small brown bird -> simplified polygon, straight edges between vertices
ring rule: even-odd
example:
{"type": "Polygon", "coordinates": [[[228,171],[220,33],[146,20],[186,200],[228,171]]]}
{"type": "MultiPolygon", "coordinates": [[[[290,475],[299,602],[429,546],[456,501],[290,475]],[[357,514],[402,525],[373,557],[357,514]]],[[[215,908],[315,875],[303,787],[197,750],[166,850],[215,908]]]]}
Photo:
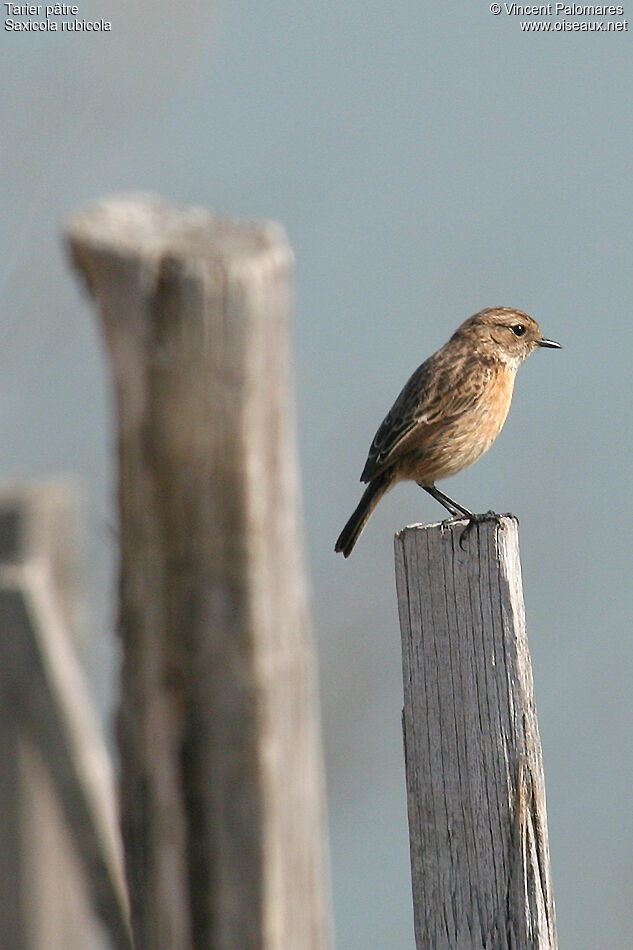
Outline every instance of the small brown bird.
{"type": "Polygon", "coordinates": [[[492,444],[502,428],[510,407],[516,373],[520,363],[538,346],[560,349],[560,344],[543,338],[539,324],[524,312],[508,307],[486,308],[466,320],[444,346],[422,364],[409,379],[376,433],[361,478],[362,482],[369,483],[358,506],[343,529],[334,548],[348,558],[375,505],[397,481],[413,480],[446,508],[452,516],[473,519],[477,517],[435,487],[435,482],[455,474],[475,462],[492,444]]]}

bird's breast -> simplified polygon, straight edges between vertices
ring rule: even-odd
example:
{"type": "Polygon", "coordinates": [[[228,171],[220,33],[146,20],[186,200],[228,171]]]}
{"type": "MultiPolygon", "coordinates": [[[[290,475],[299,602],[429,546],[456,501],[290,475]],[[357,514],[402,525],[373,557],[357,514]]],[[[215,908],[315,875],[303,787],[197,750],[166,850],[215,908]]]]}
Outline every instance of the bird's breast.
{"type": "Polygon", "coordinates": [[[453,464],[447,467],[460,470],[469,466],[488,450],[498,435],[507,417],[511,403],[516,373],[504,365],[500,365],[492,372],[490,383],[475,408],[460,421],[453,429],[453,464]]]}
{"type": "Polygon", "coordinates": [[[408,446],[410,453],[399,476],[429,483],[451,476],[473,464],[493,443],[505,422],[511,403],[516,372],[502,364],[497,364],[490,372],[489,379],[478,400],[468,409],[452,418],[450,422],[440,421],[426,430],[422,425],[411,438],[408,446]]]}
{"type": "Polygon", "coordinates": [[[507,417],[511,403],[516,375],[516,369],[502,364],[493,372],[490,384],[488,388],[487,397],[482,400],[481,408],[482,416],[482,427],[489,429],[491,442],[495,439],[502,427],[507,417]]]}

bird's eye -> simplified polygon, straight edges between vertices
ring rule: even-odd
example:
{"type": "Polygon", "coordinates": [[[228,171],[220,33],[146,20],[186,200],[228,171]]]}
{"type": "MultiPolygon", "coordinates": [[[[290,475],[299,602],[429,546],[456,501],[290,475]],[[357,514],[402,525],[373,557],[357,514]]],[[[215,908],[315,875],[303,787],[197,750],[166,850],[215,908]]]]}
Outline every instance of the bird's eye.
{"type": "Polygon", "coordinates": [[[511,325],[512,332],[518,337],[522,337],[526,333],[526,329],[525,325],[521,324],[511,325]]]}

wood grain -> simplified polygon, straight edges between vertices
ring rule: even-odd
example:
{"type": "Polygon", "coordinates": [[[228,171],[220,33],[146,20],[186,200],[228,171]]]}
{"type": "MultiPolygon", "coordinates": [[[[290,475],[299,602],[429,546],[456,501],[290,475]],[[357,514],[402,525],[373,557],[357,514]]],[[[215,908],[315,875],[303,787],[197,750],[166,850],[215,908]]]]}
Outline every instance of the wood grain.
{"type": "Polygon", "coordinates": [[[324,879],[324,795],[314,662],[301,543],[288,337],[291,306],[292,253],[279,225],[226,222],[199,208],[178,209],[150,197],[130,196],[105,201],[75,216],[67,228],[72,256],[98,306],[113,373],[116,400],[121,557],[120,624],[124,656],[119,735],[122,765],[123,827],[136,950],[320,950],[328,945],[328,904],[324,879]]]}
{"type": "Polygon", "coordinates": [[[548,845],[542,753],[533,695],[532,672],[526,632],[518,542],[518,522],[511,516],[492,516],[463,534],[465,521],[406,528],[395,537],[396,572],[403,655],[404,706],[403,717],[416,941],[418,950],[471,950],[475,948],[516,948],[520,950],[555,950],[557,941],[548,845]]]}

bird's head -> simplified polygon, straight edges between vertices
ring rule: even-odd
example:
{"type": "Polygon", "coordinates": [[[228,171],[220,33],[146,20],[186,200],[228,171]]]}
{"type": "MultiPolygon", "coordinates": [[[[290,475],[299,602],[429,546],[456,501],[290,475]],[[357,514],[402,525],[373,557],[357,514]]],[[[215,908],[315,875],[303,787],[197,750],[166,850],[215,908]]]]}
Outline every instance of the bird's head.
{"type": "Polygon", "coordinates": [[[494,307],[485,309],[467,319],[453,335],[474,348],[485,358],[505,363],[509,368],[516,370],[522,361],[537,347],[561,348],[560,344],[544,338],[539,325],[535,320],[522,311],[507,307],[494,307]]]}

